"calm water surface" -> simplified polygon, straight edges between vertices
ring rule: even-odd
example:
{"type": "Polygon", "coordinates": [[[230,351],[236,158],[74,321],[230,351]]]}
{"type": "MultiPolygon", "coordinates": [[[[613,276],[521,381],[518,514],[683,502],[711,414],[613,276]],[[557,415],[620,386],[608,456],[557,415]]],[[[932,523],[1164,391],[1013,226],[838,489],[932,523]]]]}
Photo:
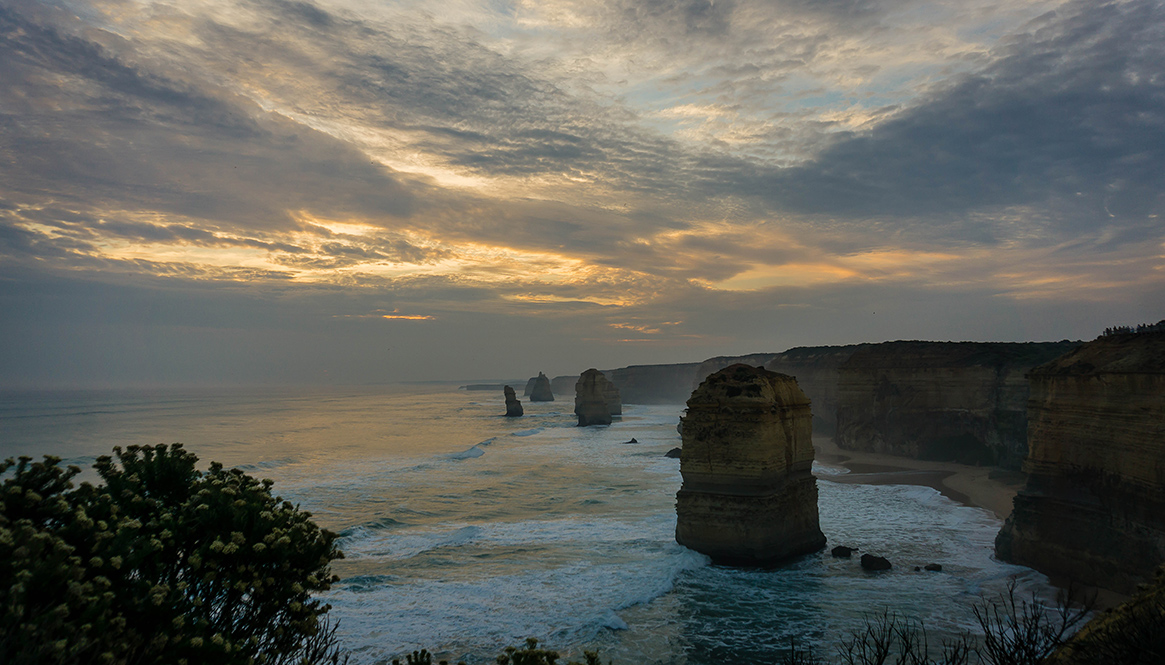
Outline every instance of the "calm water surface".
{"type": "MultiPolygon", "coordinates": [[[[992,559],[992,540],[1001,523],[987,511],[958,505],[928,487],[845,485],[819,480],[821,526],[830,542],[882,554],[896,564],[892,572],[867,574],[854,561],[813,554],[777,571],[741,570],[708,565],[706,558],[674,543],[674,496],[680,484],[679,463],[662,455],[680,442],[675,427],[683,406],[630,406],[611,427],[576,428],[572,402],[524,403],[526,416],[507,420],[501,393],[395,387],[301,391],[71,392],[0,394],[0,456],[55,454],[84,467],[115,446],[181,441],[205,463],[215,460],[275,481],[276,492],[310,510],[321,524],[340,533],[346,558],[334,566],[344,580],[326,595],[357,664],[383,663],[419,647],[472,662],[489,663],[502,648],[534,636],[571,655],[592,647],[617,663],[713,663],[728,658],[774,662],[793,638],[815,644],[828,656],[838,636],[861,625],[867,615],[889,609],[921,620],[938,636],[973,628],[970,602],[999,593],[1013,576],[1025,591],[1047,589],[1043,575],[992,559]],[[914,573],[913,566],[941,562],[943,573],[914,573]]],[[[818,467],[823,476],[840,470],[818,467]]]]}

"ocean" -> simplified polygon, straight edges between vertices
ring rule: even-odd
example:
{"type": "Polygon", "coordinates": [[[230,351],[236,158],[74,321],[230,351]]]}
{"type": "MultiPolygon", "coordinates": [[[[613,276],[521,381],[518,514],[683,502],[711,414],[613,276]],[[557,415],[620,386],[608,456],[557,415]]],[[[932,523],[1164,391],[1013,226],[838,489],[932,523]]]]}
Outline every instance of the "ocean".
{"type": "Polygon", "coordinates": [[[519,645],[531,636],[571,658],[588,649],[617,664],[664,663],[775,662],[788,650],[791,638],[829,658],[838,639],[885,611],[920,620],[933,640],[976,628],[971,605],[982,597],[996,598],[1014,578],[1022,595],[1053,593],[1045,577],[1029,569],[994,561],[991,544],[1001,524],[989,511],[957,504],[927,486],[834,484],[826,478],[845,470],[817,464],[821,528],[829,540],[826,550],[772,570],[722,568],[674,542],[676,492],[680,485],[679,461],[663,454],[680,443],[676,427],[683,405],[626,405],[624,415],[608,427],[576,428],[572,400],[534,404],[523,398],[525,417],[507,419],[501,392],[467,392],[444,386],[298,390],[72,391],[0,394],[0,457],[53,454],[86,468],[117,445],[183,442],[205,465],[214,460],[275,481],[274,492],[310,511],[320,525],[339,533],[346,558],[333,564],[342,580],[324,595],[354,664],[378,664],[423,647],[452,660],[489,664],[507,645],[519,645]],[[831,558],[827,550],[838,543],[885,556],[895,565],[889,572],[868,574],[853,560],[831,558]],[[912,568],[934,562],[944,566],[941,573],[914,572],[912,568]]]}

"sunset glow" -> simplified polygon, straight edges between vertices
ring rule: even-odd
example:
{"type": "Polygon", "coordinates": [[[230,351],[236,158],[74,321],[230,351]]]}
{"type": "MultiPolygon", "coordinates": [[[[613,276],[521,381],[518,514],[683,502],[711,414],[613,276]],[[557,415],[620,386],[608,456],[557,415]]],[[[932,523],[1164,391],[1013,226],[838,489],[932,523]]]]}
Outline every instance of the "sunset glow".
{"type": "Polygon", "coordinates": [[[514,375],[650,362],[685,362],[712,355],[900,338],[995,340],[1086,338],[1111,325],[1160,320],[1164,300],[1165,88],[1158,71],[1165,58],[1165,11],[1157,1],[1071,2],[1056,0],[879,3],[719,2],[391,2],[224,0],[65,0],[59,3],[12,0],[0,11],[0,281],[6,349],[0,380],[13,385],[142,382],[325,380],[319,370],[297,375],[292,362],[328,339],[333,382],[514,375]],[[116,360],[133,352],[129,340],[155,351],[149,371],[116,360]],[[260,347],[263,360],[244,372],[228,359],[260,347]],[[202,361],[166,361],[173,348],[202,361]]]}

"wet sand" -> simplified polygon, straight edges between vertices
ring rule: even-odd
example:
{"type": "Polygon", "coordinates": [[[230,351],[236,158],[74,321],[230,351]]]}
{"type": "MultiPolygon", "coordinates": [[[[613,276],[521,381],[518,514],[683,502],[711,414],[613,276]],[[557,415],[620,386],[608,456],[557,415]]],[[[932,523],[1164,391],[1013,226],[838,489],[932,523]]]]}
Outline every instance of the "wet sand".
{"type": "Polygon", "coordinates": [[[820,474],[817,479],[832,482],[870,484],[911,484],[931,487],[954,501],[992,511],[1001,520],[1006,519],[1012,508],[1012,499],[1025,482],[1023,473],[1001,470],[994,467],[971,466],[948,462],[936,462],[839,449],[829,437],[815,437],[813,441],[817,461],[824,465],[846,468],[850,473],[834,475],[820,474]]]}

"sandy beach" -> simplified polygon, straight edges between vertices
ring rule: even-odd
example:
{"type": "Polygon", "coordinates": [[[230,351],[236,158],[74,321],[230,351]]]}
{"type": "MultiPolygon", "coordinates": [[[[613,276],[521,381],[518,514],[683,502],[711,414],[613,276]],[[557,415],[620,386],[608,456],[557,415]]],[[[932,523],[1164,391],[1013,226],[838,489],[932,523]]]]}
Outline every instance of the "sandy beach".
{"type": "Polygon", "coordinates": [[[929,461],[872,453],[844,450],[839,449],[831,438],[822,436],[813,439],[816,460],[823,465],[845,468],[849,472],[842,474],[820,474],[818,480],[846,483],[879,484],[911,484],[932,487],[951,499],[965,504],[990,510],[1000,519],[1006,519],[1012,508],[1012,499],[1025,482],[1023,473],[982,466],[970,466],[956,463],[929,461]]]}

